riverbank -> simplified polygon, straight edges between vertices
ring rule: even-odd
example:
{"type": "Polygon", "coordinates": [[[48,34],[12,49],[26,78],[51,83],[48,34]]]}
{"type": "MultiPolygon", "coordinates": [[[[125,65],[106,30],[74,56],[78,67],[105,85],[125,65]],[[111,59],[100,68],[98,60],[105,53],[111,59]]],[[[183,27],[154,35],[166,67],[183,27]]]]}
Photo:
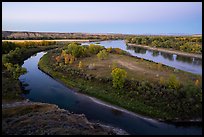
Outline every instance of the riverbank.
{"type": "MultiPolygon", "coordinates": [[[[179,103],[179,99],[176,99],[179,95],[180,92],[177,93],[169,90],[170,89],[162,89],[159,94],[157,93],[158,87],[162,86],[157,85],[154,81],[155,87],[154,87],[152,82],[151,84],[153,87],[149,87],[144,80],[141,86],[139,81],[138,81],[141,77],[134,73],[130,73],[129,76],[133,76],[139,79],[128,81],[126,86],[121,90],[113,89],[111,80],[107,77],[103,77],[108,75],[109,70],[111,70],[111,67],[107,68],[110,64],[107,63],[107,60],[99,61],[96,57],[86,58],[79,60],[70,66],[70,65],[61,66],[57,67],[56,63],[54,63],[55,54],[48,53],[42,57],[39,63],[39,68],[56,79],[62,82],[70,88],[72,88],[81,93],[96,97],[102,100],[129,110],[143,115],[152,117],[164,121],[189,121],[195,118],[192,114],[196,114],[193,112],[181,112],[184,111],[188,111],[188,107],[186,110],[182,107],[186,102],[184,101],[179,103]],[[95,63],[95,69],[91,70],[86,67],[83,68],[83,72],[76,70],[79,61],[83,62],[84,66],[89,66],[86,64],[95,63]],[[148,89],[152,91],[149,92],[145,91],[148,89]]],[[[138,69],[139,65],[133,64],[127,63],[121,66],[130,72],[133,71],[143,75],[143,78],[148,72],[146,69],[146,73],[139,72],[145,69],[143,68],[138,69]]],[[[165,72],[169,71],[177,75],[180,73],[169,70],[162,66],[158,69],[156,64],[155,68],[151,66],[149,69],[160,72],[164,71],[165,72]]],[[[124,57],[116,55],[115,59],[118,58],[122,59],[124,57]]],[[[136,61],[132,57],[133,62],[143,61],[139,59],[136,61]]],[[[112,55],[109,59],[114,59],[112,55]]],[[[181,72],[181,78],[184,78],[181,72]]],[[[156,78],[154,73],[154,74],[152,78],[156,78]]],[[[186,73],[192,77],[192,74],[186,73]]],[[[127,57],[129,61],[131,57],[127,57]]],[[[119,60],[123,62],[125,61],[119,60]]],[[[186,78],[188,79],[188,75],[186,78]]],[[[54,52],[57,53],[57,51],[54,52]]]]}
{"type": "Polygon", "coordinates": [[[189,57],[193,57],[202,59],[202,54],[196,54],[184,52],[174,50],[161,48],[157,48],[144,45],[139,45],[135,44],[127,43],[128,46],[137,47],[139,47],[151,50],[164,52],[167,53],[175,54],[189,57]]]}
{"type": "MultiPolygon", "coordinates": [[[[57,134],[62,135],[100,135],[98,134],[105,135],[124,135],[129,134],[121,129],[120,129],[100,124],[101,123],[95,123],[89,122],[83,114],[74,114],[59,108],[55,105],[30,101],[25,99],[22,95],[25,91],[22,84],[18,80],[13,78],[11,74],[2,66],[2,125],[2,129],[3,135],[37,135],[53,135],[57,134]]],[[[28,58],[37,52],[51,49],[56,48],[61,46],[59,45],[55,46],[51,46],[39,47],[26,49],[25,54],[19,55],[15,63],[22,64],[28,58]]]]}

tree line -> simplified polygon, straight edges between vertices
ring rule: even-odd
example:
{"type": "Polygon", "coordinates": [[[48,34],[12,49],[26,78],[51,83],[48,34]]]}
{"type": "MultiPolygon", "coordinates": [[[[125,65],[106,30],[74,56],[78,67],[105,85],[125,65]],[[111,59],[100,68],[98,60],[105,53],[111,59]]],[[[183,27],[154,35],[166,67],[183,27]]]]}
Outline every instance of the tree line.
{"type": "Polygon", "coordinates": [[[145,45],[153,47],[162,48],[170,48],[170,49],[182,51],[192,53],[196,53],[201,54],[202,52],[202,37],[188,36],[134,36],[132,37],[127,37],[126,40],[127,43],[142,45],[145,45]]]}

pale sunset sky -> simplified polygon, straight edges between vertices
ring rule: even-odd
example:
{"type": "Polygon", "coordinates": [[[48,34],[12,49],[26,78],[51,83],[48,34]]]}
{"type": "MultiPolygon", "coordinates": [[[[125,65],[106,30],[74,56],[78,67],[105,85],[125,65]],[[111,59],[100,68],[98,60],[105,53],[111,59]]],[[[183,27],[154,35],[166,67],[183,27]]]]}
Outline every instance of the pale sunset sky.
{"type": "Polygon", "coordinates": [[[112,33],[135,34],[169,34],[173,33],[186,34],[202,34],[202,2],[83,2],[16,2],[2,2],[2,27],[3,31],[23,31],[46,32],[76,32],[99,33],[112,33]]]}

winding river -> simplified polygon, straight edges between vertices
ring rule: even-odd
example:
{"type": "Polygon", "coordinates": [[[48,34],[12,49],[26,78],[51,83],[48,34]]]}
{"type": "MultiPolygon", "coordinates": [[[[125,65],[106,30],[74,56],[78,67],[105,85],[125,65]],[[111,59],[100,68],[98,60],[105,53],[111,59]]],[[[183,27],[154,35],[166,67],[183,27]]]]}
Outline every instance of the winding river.
{"type": "Polygon", "coordinates": [[[193,126],[188,124],[187,123],[181,126],[160,122],[159,121],[142,116],[136,114],[128,111],[124,109],[105,103],[96,99],[73,91],[57,81],[52,78],[38,69],[38,63],[40,59],[47,52],[40,52],[30,57],[24,61],[23,67],[27,69],[28,73],[20,76],[19,79],[23,84],[29,84],[24,88],[31,91],[23,95],[31,101],[38,102],[42,102],[46,103],[55,104],[62,108],[74,113],[81,114],[83,113],[90,121],[94,122],[98,122],[107,125],[119,128],[124,130],[131,134],[140,135],[160,135],[158,134],[173,135],[175,134],[180,135],[189,135],[191,134],[202,135],[202,128],[197,126],[193,126]]]}
{"type": "MultiPolygon", "coordinates": [[[[124,40],[113,40],[111,41],[101,41],[100,44],[101,45],[107,48],[111,47],[114,48],[120,48],[128,52],[132,55],[137,57],[147,59],[145,60],[150,60],[154,62],[160,63],[174,68],[182,70],[188,72],[196,74],[202,75],[202,59],[193,57],[190,57],[173,54],[168,53],[159,51],[155,51],[139,47],[134,47],[126,46],[126,44],[124,40]]],[[[83,43],[81,44],[86,45],[92,43],[98,43],[96,42],[90,42],[88,43],[83,43]]]]}

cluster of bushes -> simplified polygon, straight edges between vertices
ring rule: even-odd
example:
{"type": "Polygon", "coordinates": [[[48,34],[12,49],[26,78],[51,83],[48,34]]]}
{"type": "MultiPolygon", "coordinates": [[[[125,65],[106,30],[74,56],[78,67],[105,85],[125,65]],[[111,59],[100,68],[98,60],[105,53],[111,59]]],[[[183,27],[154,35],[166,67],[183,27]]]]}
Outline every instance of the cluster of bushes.
{"type": "Polygon", "coordinates": [[[47,46],[54,43],[50,42],[52,43],[45,41],[41,41],[43,42],[20,42],[16,43],[12,42],[3,42],[2,45],[2,66],[3,70],[7,71],[8,73],[12,74],[13,78],[16,79],[22,74],[23,74],[26,72],[25,68],[22,68],[19,64],[23,63],[23,60],[30,56],[33,53],[44,49],[48,49],[52,48],[47,46]],[[40,47],[35,47],[37,46],[42,46],[40,47]]]}
{"type": "Polygon", "coordinates": [[[111,48],[107,48],[107,52],[116,54],[127,55],[131,55],[129,53],[119,48],[115,48],[109,47],[111,48]]]}
{"type": "Polygon", "coordinates": [[[20,59],[21,61],[21,57],[24,53],[25,55],[26,49],[27,48],[21,47],[22,48],[17,47],[13,50],[10,50],[10,52],[6,54],[2,55],[2,64],[9,63],[15,64],[19,62],[20,59]]]}
{"type": "Polygon", "coordinates": [[[14,65],[11,63],[5,63],[4,66],[6,67],[7,71],[9,71],[10,74],[12,74],[12,76],[14,79],[18,79],[19,76],[27,72],[27,70],[26,69],[21,67],[21,66],[18,65],[20,64],[14,64],[14,65]]]}
{"type": "Polygon", "coordinates": [[[68,54],[63,50],[62,49],[61,55],[55,57],[57,58],[55,58],[58,64],[59,63],[61,65],[62,65],[61,62],[64,61],[64,64],[71,64],[76,60],[75,56],[71,55],[73,54],[68,54]]]}
{"type": "Polygon", "coordinates": [[[107,59],[108,57],[108,52],[105,50],[100,51],[97,55],[97,57],[101,60],[107,59]]]}
{"type": "Polygon", "coordinates": [[[26,46],[30,47],[35,46],[43,46],[54,45],[57,43],[54,41],[26,41],[22,42],[16,42],[15,41],[16,45],[21,46],[26,46]]]}
{"type": "Polygon", "coordinates": [[[103,50],[104,48],[103,46],[91,44],[88,46],[82,46],[76,43],[71,43],[69,44],[67,45],[69,46],[64,46],[62,50],[60,55],[56,56],[55,58],[58,63],[63,62],[65,63],[63,64],[71,64],[76,60],[78,59],[76,58],[84,57],[88,57],[94,54],[96,54],[103,50]]]}
{"type": "Polygon", "coordinates": [[[2,42],[2,54],[6,54],[10,52],[8,51],[14,50],[17,46],[18,48],[18,45],[12,42],[9,42],[5,41],[7,42],[2,42]]]}
{"type": "Polygon", "coordinates": [[[125,84],[123,89],[125,90],[122,94],[129,97],[129,99],[133,99],[139,100],[150,106],[157,108],[164,111],[165,112],[174,116],[175,117],[186,119],[193,118],[197,118],[202,116],[202,90],[197,86],[192,83],[188,83],[184,85],[180,85],[179,82],[170,76],[169,80],[165,81],[165,83],[164,84],[156,83],[151,83],[147,81],[125,80],[125,84]]]}
{"type": "Polygon", "coordinates": [[[21,56],[24,54],[25,54],[26,49],[25,48],[21,48],[17,47],[15,49],[10,51],[9,53],[2,55],[2,68],[6,71],[11,74],[14,79],[18,79],[18,77],[22,74],[26,73],[26,69],[21,67],[18,63],[20,62],[18,61],[22,60],[21,56]]]}
{"type": "Polygon", "coordinates": [[[57,54],[59,55],[55,57],[55,61],[58,62],[59,65],[63,63],[64,61],[64,64],[72,64],[78,58],[85,57],[89,57],[93,55],[97,55],[98,58],[102,60],[108,58],[109,53],[120,54],[125,55],[129,55],[129,53],[118,48],[107,48],[107,49],[103,46],[93,44],[87,45],[81,45],[73,42],[63,47],[61,51],[61,54],[57,54]]]}
{"type": "Polygon", "coordinates": [[[177,50],[194,53],[202,53],[202,37],[185,37],[167,36],[136,36],[134,37],[127,37],[126,40],[129,43],[141,45],[146,45],[154,47],[169,48],[171,48],[177,50]]]}

